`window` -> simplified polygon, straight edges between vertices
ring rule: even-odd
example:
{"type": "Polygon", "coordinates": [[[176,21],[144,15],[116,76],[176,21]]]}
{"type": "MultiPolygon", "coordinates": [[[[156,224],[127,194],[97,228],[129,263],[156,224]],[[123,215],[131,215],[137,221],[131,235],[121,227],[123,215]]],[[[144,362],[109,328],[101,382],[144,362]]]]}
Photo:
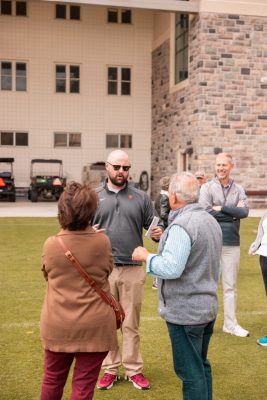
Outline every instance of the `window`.
{"type": "Polygon", "coordinates": [[[27,74],[26,63],[18,62],[14,62],[4,61],[2,62],[1,63],[1,90],[13,91],[12,90],[14,87],[16,91],[26,91],[27,89],[27,74]],[[14,77],[13,75],[13,71],[15,71],[14,77]]]}
{"type": "Polygon", "coordinates": [[[2,62],[1,65],[1,90],[12,90],[12,63],[10,62],[2,62]]]}
{"type": "Polygon", "coordinates": [[[111,95],[130,95],[131,93],[131,68],[125,67],[108,67],[108,94],[111,95]]]}
{"type": "Polygon", "coordinates": [[[111,23],[118,23],[118,10],[116,9],[108,9],[108,22],[111,23]]]}
{"type": "Polygon", "coordinates": [[[26,16],[27,14],[27,6],[26,1],[16,1],[16,15],[19,16],[26,16]]]}
{"type": "Polygon", "coordinates": [[[24,63],[16,63],[16,91],[26,91],[26,64],[24,63]]]}
{"type": "Polygon", "coordinates": [[[175,82],[176,84],[188,78],[188,42],[189,20],[189,15],[186,14],[176,13],[175,30],[175,82]]]}
{"type": "Polygon", "coordinates": [[[1,14],[4,15],[10,15],[23,16],[27,16],[27,3],[28,2],[24,1],[1,0],[0,7],[1,5],[1,14]]]}
{"type": "Polygon", "coordinates": [[[131,10],[122,10],[121,13],[121,23],[124,24],[131,24],[131,10]]]}
{"type": "Polygon", "coordinates": [[[80,83],[80,70],[79,66],[75,66],[71,65],[70,68],[70,93],[79,93],[80,89],[79,85],[80,83]]]}
{"type": "Polygon", "coordinates": [[[28,146],[28,133],[26,132],[18,132],[6,131],[2,131],[1,134],[0,138],[1,142],[1,146],[28,146]]]}
{"type": "Polygon", "coordinates": [[[56,65],[56,92],[59,93],[80,93],[80,67],[76,65],[62,65],[58,64],[60,65],[56,65]]]}
{"type": "Polygon", "coordinates": [[[131,72],[130,68],[121,68],[121,94],[124,95],[128,95],[132,94],[130,93],[131,87],[130,88],[131,80],[131,72]]]}
{"type": "Polygon", "coordinates": [[[2,0],[1,3],[1,14],[4,15],[12,15],[12,1],[10,1],[2,0]]]}
{"type": "Polygon", "coordinates": [[[55,12],[56,18],[57,19],[65,19],[76,20],[80,20],[80,6],[72,5],[60,4],[56,4],[55,12]]]}
{"type": "Polygon", "coordinates": [[[106,137],[106,148],[132,148],[132,135],[126,134],[107,134],[106,137]]]}
{"type": "Polygon", "coordinates": [[[113,8],[109,8],[108,11],[107,15],[107,19],[108,23],[112,23],[131,24],[132,22],[132,15],[131,10],[127,9],[121,9],[113,8]]]}
{"type": "Polygon", "coordinates": [[[63,132],[61,133],[58,132],[54,133],[54,147],[72,147],[70,148],[76,147],[80,148],[81,146],[81,133],[73,133],[63,132]]]}
{"type": "Polygon", "coordinates": [[[70,5],[70,19],[75,20],[80,20],[80,6],[78,6],[70,5]]]}
{"type": "Polygon", "coordinates": [[[60,4],[56,4],[56,18],[59,19],[66,19],[66,5],[60,4]]]}

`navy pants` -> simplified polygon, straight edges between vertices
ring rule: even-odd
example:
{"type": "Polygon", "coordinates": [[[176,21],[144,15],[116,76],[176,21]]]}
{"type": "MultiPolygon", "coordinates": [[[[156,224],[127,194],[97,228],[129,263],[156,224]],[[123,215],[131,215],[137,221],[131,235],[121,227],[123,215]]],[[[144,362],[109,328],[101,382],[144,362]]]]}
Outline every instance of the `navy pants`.
{"type": "Polygon", "coordinates": [[[99,374],[102,362],[106,356],[107,352],[70,353],[56,352],[52,352],[45,349],[44,374],[41,393],[41,400],[60,400],[62,397],[64,388],[72,362],[75,358],[76,360],[73,373],[72,384],[72,389],[71,400],[89,400],[93,399],[94,390],[99,374]]]}
{"type": "Polygon", "coordinates": [[[190,326],[177,325],[167,322],[167,326],[169,331],[172,347],[174,368],[177,375],[183,382],[183,400],[212,400],[212,378],[211,367],[207,357],[208,350],[210,339],[213,333],[213,329],[215,321],[206,324],[190,326]]]}

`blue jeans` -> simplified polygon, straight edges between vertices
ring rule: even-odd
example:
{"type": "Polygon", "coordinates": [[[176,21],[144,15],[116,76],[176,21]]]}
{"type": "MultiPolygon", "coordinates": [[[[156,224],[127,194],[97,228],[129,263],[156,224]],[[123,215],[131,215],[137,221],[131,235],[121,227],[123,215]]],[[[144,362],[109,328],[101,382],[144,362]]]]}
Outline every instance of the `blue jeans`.
{"type": "Polygon", "coordinates": [[[190,326],[177,325],[167,322],[167,326],[169,331],[172,347],[174,368],[177,375],[183,382],[183,400],[212,400],[212,376],[210,363],[207,358],[208,348],[211,336],[212,337],[215,320],[206,324],[190,326]]]}

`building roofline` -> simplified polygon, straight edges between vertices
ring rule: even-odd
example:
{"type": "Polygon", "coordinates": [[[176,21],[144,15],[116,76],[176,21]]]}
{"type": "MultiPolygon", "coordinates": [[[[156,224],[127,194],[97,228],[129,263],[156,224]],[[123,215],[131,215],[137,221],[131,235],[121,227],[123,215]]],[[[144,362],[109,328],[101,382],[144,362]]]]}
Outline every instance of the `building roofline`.
{"type": "MultiPolygon", "coordinates": [[[[197,13],[199,10],[199,0],[145,0],[109,0],[64,0],[64,3],[75,3],[82,4],[99,5],[113,7],[133,8],[148,9],[166,11],[176,11],[192,13],[197,13]]],[[[43,1],[55,2],[59,2],[55,0],[44,0],[43,1]]]]}
{"type": "MultiPolygon", "coordinates": [[[[132,8],[147,9],[157,11],[182,12],[192,14],[201,12],[202,13],[207,12],[223,14],[249,15],[254,16],[267,16],[267,0],[187,0],[112,0],[64,0],[64,3],[79,4],[86,4],[90,5],[111,7],[132,8]]],[[[41,0],[48,2],[62,2],[59,0],[41,0]]]]}

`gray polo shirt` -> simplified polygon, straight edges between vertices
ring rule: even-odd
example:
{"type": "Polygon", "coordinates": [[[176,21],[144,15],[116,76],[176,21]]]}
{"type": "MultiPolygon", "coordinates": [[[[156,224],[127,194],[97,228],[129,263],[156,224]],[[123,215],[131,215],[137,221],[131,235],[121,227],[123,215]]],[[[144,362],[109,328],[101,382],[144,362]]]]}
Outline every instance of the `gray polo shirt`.
{"type": "MultiPolygon", "coordinates": [[[[140,265],[143,263],[134,262],[132,259],[133,250],[138,246],[143,246],[143,241],[142,236],[143,232],[143,228],[147,230],[156,212],[151,201],[146,193],[130,185],[126,185],[126,187],[116,192],[109,190],[106,184],[96,189],[99,199],[99,206],[93,221],[94,224],[99,224],[99,228],[104,229],[111,242],[114,261],[116,265],[122,264],[133,265],[140,265]]],[[[160,226],[164,225],[161,222],[160,226]]]]}

